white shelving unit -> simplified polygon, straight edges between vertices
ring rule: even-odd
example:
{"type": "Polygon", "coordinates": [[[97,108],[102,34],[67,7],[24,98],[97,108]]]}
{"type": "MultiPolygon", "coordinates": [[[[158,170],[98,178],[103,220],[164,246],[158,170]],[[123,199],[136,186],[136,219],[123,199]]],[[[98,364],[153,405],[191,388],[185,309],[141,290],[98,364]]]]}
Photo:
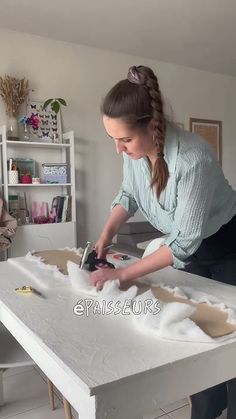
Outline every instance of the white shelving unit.
{"type": "Polygon", "coordinates": [[[19,184],[11,185],[13,184],[8,184],[8,188],[11,187],[17,188],[20,187],[24,187],[29,188],[34,187],[32,188],[38,187],[36,188],[43,187],[47,187],[64,186],[62,187],[68,186],[72,186],[72,183],[63,183],[51,184],[42,183],[38,184],[19,184]]]}
{"type": "Polygon", "coordinates": [[[71,221],[67,222],[47,224],[27,224],[18,226],[17,232],[13,240],[9,256],[13,257],[25,255],[29,251],[34,250],[55,249],[65,247],[76,247],[76,209],[75,186],[74,138],[73,130],[63,134],[63,143],[59,144],[38,142],[14,141],[7,141],[6,126],[0,128],[0,151],[2,166],[0,177],[2,188],[2,194],[8,206],[8,198],[10,194],[24,194],[25,191],[28,199],[27,202],[29,209],[32,201],[47,201],[50,210],[52,198],[57,195],[71,195],[71,212],[72,214],[71,221]],[[39,169],[43,163],[65,163],[69,164],[69,179],[68,183],[52,184],[8,184],[8,174],[7,161],[10,157],[31,158],[38,162],[39,169]]]}
{"type": "Polygon", "coordinates": [[[2,158],[2,140],[0,137],[0,197],[4,196],[3,195],[2,191],[3,185],[3,174],[2,169],[3,165],[2,158]]]}

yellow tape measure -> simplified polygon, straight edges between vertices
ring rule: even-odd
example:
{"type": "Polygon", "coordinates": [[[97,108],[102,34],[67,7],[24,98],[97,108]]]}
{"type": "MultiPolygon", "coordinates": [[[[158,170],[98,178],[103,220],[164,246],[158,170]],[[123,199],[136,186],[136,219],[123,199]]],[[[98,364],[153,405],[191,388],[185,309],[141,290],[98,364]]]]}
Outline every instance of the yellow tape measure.
{"type": "Polygon", "coordinates": [[[32,294],[33,290],[31,286],[27,285],[24,285],[24,286],[16,288],[15,291],[16,293],[25,294],[32,294]]]}
{"type": "Polygon", "coordinates": [[[29,285],[24,285],[24,286],[16,288],[15,291],[16,293],[21,294],[29,295],[33,293],[38,296],[41,297],[45,298],[45,297],[42,293],[31,286],[29,285]]]}

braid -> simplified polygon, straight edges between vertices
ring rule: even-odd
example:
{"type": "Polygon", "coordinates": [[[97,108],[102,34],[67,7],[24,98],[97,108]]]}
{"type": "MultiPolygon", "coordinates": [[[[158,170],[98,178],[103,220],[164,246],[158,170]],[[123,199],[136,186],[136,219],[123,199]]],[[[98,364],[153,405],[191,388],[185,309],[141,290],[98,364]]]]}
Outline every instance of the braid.
{"type": "Polygon", "coordinates": [[[154,166],[151,183],[151,187],[156,187],[156,192],[158,197],[165,188],[168,180],[169,174],[168,167],[166,162],[164,158],[164,153],[163,153],[165,141],[166,126],[166,122],[164,113],[163,108],[163,102],[157,78],[151,69],[143,66],[137,67],[137,73],[142,74],[143,80],[143,84],[147,89],[151,100],[150,104],[152,108],[152,117],[154,121],[155,125],[153,139],[156,145],[157,149],[157,159],[154,166]]]}
{"type": "Polygon", "coordinates": [[[150,122],[154,122],[153,141],[154,147],[156,147],[156,160],[152,172],[151,187],[156,189],[157,196],[159,197],[161,193],[165,188],[168,180],[169,174],[168,167],[164,157],[164,149],[166,129],[166,122],[163,107],[163,102],[157,78],[151,69],[145,66],[131,66],[128,71],[127,78],[119,82],[109,91],[104,100],[101,108],[102,114],[112,118],[121,118],[131,129],[135,129],[146,133],[150,122]]]}

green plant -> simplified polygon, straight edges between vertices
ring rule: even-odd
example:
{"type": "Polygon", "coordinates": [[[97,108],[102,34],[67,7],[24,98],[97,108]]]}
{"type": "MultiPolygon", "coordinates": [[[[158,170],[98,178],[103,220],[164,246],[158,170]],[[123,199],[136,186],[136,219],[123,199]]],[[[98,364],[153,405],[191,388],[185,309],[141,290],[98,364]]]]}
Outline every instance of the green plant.
{"type": "Polygon", "coordinates": [[[67,104],[65,100],[61,98],[50,98],[45,101],[42,108],[44,111],[49,105],[51,106],[51,110],[55,112],[57,114],[59,112],[61,105],[66,106],[67,106],[67,104]]]}

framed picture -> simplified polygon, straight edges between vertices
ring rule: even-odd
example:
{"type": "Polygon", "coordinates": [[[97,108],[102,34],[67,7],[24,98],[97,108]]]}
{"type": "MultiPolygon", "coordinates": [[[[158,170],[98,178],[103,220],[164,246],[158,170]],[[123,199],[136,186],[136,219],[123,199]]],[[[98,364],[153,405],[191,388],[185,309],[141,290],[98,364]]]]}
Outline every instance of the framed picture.
{"type": "Polygon", "coordinates": [[[30,138],[32,141],[53,142],[57,142],[62,143],[62,138],[61,119],[60,110],[57,114],[51,110],[50,105],[43,111],[43,102],[30,100],[27,104],[26,113],[27,117],[34,116],[38,117],[39,123],[38,129],[31,127],[30,132],[30,138]]]}
{"type": "Polygon", "coordinates": [[[220,163],[221,163],[221,158],[222,136],[222,122],[220,121],[204,119],[192,118],[190,118],[190,131],[198,134],[202,136],[213,148],[220,163]]]}

